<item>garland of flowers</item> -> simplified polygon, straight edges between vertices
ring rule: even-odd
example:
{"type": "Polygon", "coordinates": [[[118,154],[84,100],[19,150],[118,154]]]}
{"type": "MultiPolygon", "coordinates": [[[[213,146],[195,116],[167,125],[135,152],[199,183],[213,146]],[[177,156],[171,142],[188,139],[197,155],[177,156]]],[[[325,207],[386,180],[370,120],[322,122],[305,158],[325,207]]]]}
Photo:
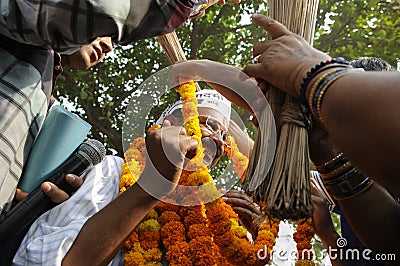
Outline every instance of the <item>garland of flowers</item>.
{"type": "Polygon", "coordinates": [[[182,113],[185,122],[184,126],[186,130],[192,138],[198,140],[200,147],[197,154],[190,162],[196,171],[189,174],[188,179],[188,184],[192,186],[198,186],[202,185],[197,193],[197,197],[201,202],[205,202],[206,215],[208,220],[208,226],[214,238],[214,242],[217,244],[222,255],[227,258],[230,263],[241,265],[243,264],[250,265],[265,265],[269,260],[269,255],[262,258],[258,257],[258,251],[263,249],[265,244],[270,252],[275,242],[274,234],[268,231],[268,233],[262,232],[266,229],[262,226],[254,245],[249,242],[245,237],[245,229],[239,225],[237,215],[232,211],[231,206],[227,205],[220,197],[220,193],[214,185],[208,170],[207,166],[203,164],[202,155],[203,151],[201,145],[201,132],[199,124],[197,108],[197,100],[195,94],[196,89],[194,81],[191,81],[180,86],[178,90],[181,96],[183,104],[182,113]]]}
{"type": "Polygon", "coordinates": [[[298,225],[296,231],[293,236],[294,240],[297,244],[298,259],[295,266],[314,266],[313,257],[311,240],[315,234],[312,225],[312,220],[313,219],[309,218],[305,220],[298,220],[297,223],[298,225]]]}
{"type": "Polygon", "coordinates": [[[228,158],[229,158],[233,161],[235,171],[243,182],[245,180],[244,179],[249,161],[249,159],[240,152],[236,143],[233,137],[229,136],[227,140],[228,143],[231,143],[230,147],[228,147],[224,150],[227,152],[228,158]]]}
{"type": "MultiPolygon", "coordinates": [[[[203,162],[203,149],[201,145],[201,132],[199,124],[194,81],[181,85],[178,91],[181,95],[183,104],[182,111],[188,135],[197,140],[199,145],[197,154],[189,163],[189,169],[195,169],[195,171],[183,171],[179,182],[180,186],[172,192],[174,200],[167,202],[160,201],[157,205],[137,227],[125,244],[125,265],[161,265],[162,254],[160,246],[166,249],[166,258],[172,265],[191,265],[195,263],[199,265],[264,265],[269,262],[270,254],[278,236],[279,219],[267,219],[259,229],[257,237],[252,245],[246,238],[246,230],[239,224],[237,215],[228,204],[221,199],[220,193],[214,185],[208,171],[207,167],[203,162]],[[200,187],[195,195],[189,186],[200,187]],[[264,251],[266,246],[269,254],[259,254],[260,250],[264,251]]],[[[131,145],[125,154],[125,162],[122,167],[120,186],[120,194],[136,182],[145,166],[145,144],[143,138],[137,138],[131,145]]],[[[240,153],[235,142],[232,137],[230,149],[226,150],[234,164],[235,170],[242,179],[248,163],[247,157],[240,153]]],[[[300,223],[294,237],[299,247],[310,239],[310,232],[304,223],[300,223]]],[[[311,258],[297,260],[296,265],[310,265],[311,258]]],[[[149,131],[159,128],[161,126],[152,126],[149,131]]]]}

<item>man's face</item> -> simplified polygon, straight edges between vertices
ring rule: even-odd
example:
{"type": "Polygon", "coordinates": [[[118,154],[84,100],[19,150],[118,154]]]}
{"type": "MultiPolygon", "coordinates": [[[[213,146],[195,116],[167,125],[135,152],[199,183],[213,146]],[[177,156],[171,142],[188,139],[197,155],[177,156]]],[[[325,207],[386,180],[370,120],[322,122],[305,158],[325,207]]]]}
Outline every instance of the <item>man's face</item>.
{"type": "MultiPolygon", "coordinates": [[[[228,132],[226,128],[223,124],[223,116],[218,112],[212,109],[202,107],[204,108],[198,108],[199,115],[200,127],[202,135],[202,145],[204,149],[204,163],[210,168],[217,164],[218,160],[225,154],[225,148],[228,144],[227,145],[228,132]]],[[[182,126],[183,124],[182,116],[180,110],[176,110],[170,115],[165,118],[170,121],[172,126],[182,126]]]]}
{"type": "Polygon", "coordinates": [[[80,70],[86,69],[91,67],[95,65],[99,62],[102,61],[107,53],[113,50],[113,44],[110,37],[99,37],[89,44],[83,46],[77,51],[71,55],[65,56],[67,61],[68,67],[80,70]]]}

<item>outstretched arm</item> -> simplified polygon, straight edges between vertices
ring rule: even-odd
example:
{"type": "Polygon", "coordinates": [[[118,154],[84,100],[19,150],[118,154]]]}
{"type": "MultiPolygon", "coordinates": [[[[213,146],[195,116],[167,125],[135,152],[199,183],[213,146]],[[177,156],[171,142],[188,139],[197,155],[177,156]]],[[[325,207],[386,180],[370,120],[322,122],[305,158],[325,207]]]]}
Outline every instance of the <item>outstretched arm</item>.
{"type": "MultiPolygon", "coordinates": [[[[400,97],[400,74],[391,72],[361,72],[345,76],[332,83],[326,93],[322,102],[321,115],[323,119],[323,125],[339,149],[345,153],[348,158],[368,175],[373,177],[381,184],[386,187],[390,187],[395,193],[400,194],[400,180],[398,176],[398,158],[400,154],[400,142],[396,140],[400,134],[400,125],[398,117],[400,106],[397,101],[400,97]]],[[[246,66],[244,71],[250,76],[263,79],[292,95],[299,96],[301,84],[308,71],[317,64],[331,58],[327,55],[313,48],[302,38],[290,32],[281,24],[274,20],[261,15],[253,15],[253,21],[267,31],[273,39],[254,44],[254,56],[259,56],[258,63],[246,66]]],[[[305,95],[309,96],[310,90],[319,78],[327,72],[323,71],[312,80],[307,87],[305,95]]]]}
{"type": "Polygon", "coordinates": [[[179,127],[165,127],[151,132],[146,138],[146,143],[148,155],[145,169],[137,183],[88,220],[83,227],[68,253],[63,260],[62,265],[107,265],[120,249],[126,239],[134,229],[145,216],[156,204],[159,200],[166,196],[175,188],[176,184],[179,180],[183,165],[183,161],[186,154],[195,154],[197,147],[197,141],[186,136],[185,130],[179,127]],[[167,181],[168,186],[158,187],[162,180],[167,181]],[[167,159],[169,158],[175,158],[174,164],[167,159]],[[177,142],[177,135],[179,135],[179,142],[177,142]],[[166,153],[172,157],[166,157],[166,153]]]}

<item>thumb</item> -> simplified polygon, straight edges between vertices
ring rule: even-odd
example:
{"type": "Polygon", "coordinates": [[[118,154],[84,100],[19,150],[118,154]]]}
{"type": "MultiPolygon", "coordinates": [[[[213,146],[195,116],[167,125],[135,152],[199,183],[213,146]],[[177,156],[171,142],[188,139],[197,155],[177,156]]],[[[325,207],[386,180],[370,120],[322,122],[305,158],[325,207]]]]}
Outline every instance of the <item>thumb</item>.
{"type": "Polygon", "coordinates": [[[254,23],[260,26],[268,32],[272,38],[273,39],[275,39],[285,35],[289,35],[292,34],[284,25],[273,19],[269,17],[259,14],[252,14],[252,19],[254,23]]]}
{"type": "Polygon", "coordinates": [[[183,154],[190,159],[194,157],[197,154],[198,142],[197,140],[189,138],[187,138],[180,141],[180,149],[183,154]]]}

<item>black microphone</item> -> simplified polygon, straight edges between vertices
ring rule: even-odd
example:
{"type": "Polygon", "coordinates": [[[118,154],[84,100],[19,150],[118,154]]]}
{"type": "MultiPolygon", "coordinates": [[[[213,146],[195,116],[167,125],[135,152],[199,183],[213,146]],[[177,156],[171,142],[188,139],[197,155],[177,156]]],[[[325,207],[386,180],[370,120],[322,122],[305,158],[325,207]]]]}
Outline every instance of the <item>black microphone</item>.
{"type": "MultiPolygon", "coordinates": [[[[57,205],[57,203],[52,202],[50,198],[45,195],[40,186],[35,189],[25,198],[17,204],[6,214],[0,222],[0,265],[11,265],[12,260],[31,224],[42,214],[53,207],[57,205]]],[[[100,163],[105,156],[106,150],[103,144],[96,140],[91,139],[83,143],[78,147],[77,152],[73,154],[63,163],[47,175],[46,181],[52,182],[70,195],[74,189],[64,180],[67,174],[81,175],[88,167],[100,163]]]]}

